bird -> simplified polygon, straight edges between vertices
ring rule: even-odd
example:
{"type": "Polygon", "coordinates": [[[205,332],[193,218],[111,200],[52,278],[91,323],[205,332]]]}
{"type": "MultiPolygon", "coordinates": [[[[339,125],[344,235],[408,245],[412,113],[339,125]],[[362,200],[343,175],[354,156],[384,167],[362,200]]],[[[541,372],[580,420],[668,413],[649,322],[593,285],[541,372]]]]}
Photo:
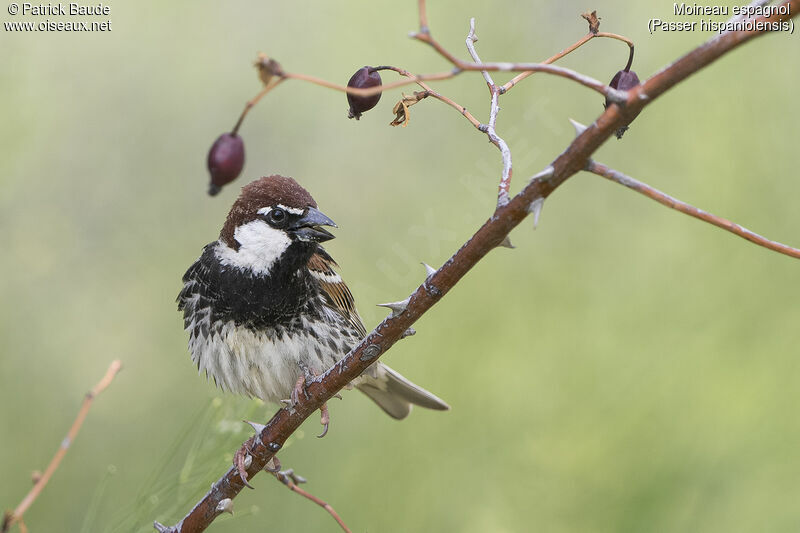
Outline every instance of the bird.
{"type": "MultiPolygon", "coordinates": [[[[335,237],[322,226],[337,228],[336,223],[320,211],[310,193],[292,178],[274,175],[260,178],[244,186],[229,212],[217,240],[205,246],[200,256],[183,275],[183,287],[177,298],[178,310],[183,312],[184,326],[189,333],[189,349],[192,361],[223,390],[273,403],[296,401],[297,389],[309,375],[321,375],[343,357],[366,336],[366,329],[355,305],[353,295],[338,272],[339,266],[320,244],[335,237]]],[[[351,383],[394,419],[403,419],[410,413],[413,405],[435,410],[449,410],[449,405],[432,393],[413,383],[378,360],[351,383]]],[[[324,435],[327,430],[327,411],[323,410],[324,435]]]]}

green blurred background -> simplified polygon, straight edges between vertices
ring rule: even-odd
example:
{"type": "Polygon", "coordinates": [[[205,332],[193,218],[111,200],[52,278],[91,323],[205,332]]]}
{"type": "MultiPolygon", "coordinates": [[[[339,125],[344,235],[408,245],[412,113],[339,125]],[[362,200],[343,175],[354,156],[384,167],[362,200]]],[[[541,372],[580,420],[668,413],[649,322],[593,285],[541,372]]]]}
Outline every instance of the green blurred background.
{"type": "MultiPolygon", "coordinates": [[[[232,127],[244,103],[260,89],[252,63],[259,50],[277,58],[288,69],[343,83],[361,65],[395,64],[420,73],[448,68],[440,57],[405,36],[416,27],[416,2],[188,2],[111,2],[111,33],[0,33],[0,351],[0,507],[13,508],[28,490],[31,471],[44,468],[76,413],[82,395],[117,357],[125,369],[97,403],[61,467],[25,519],[31,531],[150,531],[152,519],[174,524],[230,464],[232,452],[249,435],[240,419],[268,420],[275,408],[223,395],[195,373],[174,301],[184,270],[216,235],[240,186],[261,175],[279,173],[296,177],[341,228],[328,248],[338,260],[369,328],[385,315],[374,303],[403,299],[423,279],[421,260],[438,267],[491,214],[500,168],[499,153],[455,111],[431,100],[413,107],[408,128],[389,128],[396,90],[359,122],[347,120],[344,95],[298,82],[285,83],[254,109],[242,128],[248,156],[243,176],[216,198],[206,196],[205,154],[216,136],[232,127]]],[[[333,404],[331,432],[319,441],[317,418],[308,421],[279,457],[309,480],[308,490],[331,503],[355,531],[563,532],[658,531],[797,531],[800,527],[800,400],[798,263],[662,207],[590,174],[573,177],[546,202],[537,231],[529,220],[511,234],[517,250],[496,250],[417,324],[418,335],[399,344],[383,360],[452,404],[451,413],[416,411],[402,423],[392,421],[356,392],[333,404]]],[[[753,42],[692,77],[649,107],[621,142],[612,139],[596,153],[597,159],[692,203],[785,243],[800,245],[796,159],[800,49],[796,35],[776,34],[753,42]]],[[[430,1],[429,18],[437,39],[463,57],[469,16],[478,17],[479,50],[485,60],[542,60],[585,34],[581,11],[598,9],[604,30],[626,34],[636,42],[635,70],[645,78],[707,38],[710,33],[647,34],[648,18],[672,19],[672,3],[430,1]]],[[[569,117],[588,124],[602,112],[602,98],[568,81],[536,75],[503,98],[498,130],[513,148],[516,191],[572,141],[569,117]]],[[[235,502],[235,515],[218,518],[211,531],[337,531],[325,512],[261,474],[235,502]]],[[[624,65],[628,50],[619,42],[597,39],[561,63],[605,81],[624,65]]],[[[488,98],[479,73],[432,85],[487,120],[488,98]]],[[[44,19],[6,14],[2,21],[44,19]]]]}

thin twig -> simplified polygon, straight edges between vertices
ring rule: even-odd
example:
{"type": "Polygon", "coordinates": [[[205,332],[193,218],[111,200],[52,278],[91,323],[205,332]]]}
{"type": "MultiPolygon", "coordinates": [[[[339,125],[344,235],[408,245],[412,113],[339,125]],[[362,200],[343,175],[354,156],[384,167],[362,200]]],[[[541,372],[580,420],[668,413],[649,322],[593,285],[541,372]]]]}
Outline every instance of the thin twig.
{"type": "MultiPolygon", "coordinates": [[[[413,38],[427,44],[432,47],[443,57],[455,67],[451,77],[455,76],[464,71],[478,71],[485,73],[489,71],[512,72],[523,72],[529,75],[535,72],[544,72],[570,79],[600,93],[613,100],[620,98],[619,92],[594,79],[571,70],[553,66],[546,63],[521,63],[499,62],[482,63],[476,62],[470,63],[461,60],[448,51],[437,41],[432,36],[428,30],[427,32],[416,32],[409,35],[413,38]]],[[[364,95],[373,94],[378,91],[364,94],[364,95]]],[[[501,93],[506,91],[501,88],[501,93]]],[[[614,38],[621,37],[614,35],[614,38]]],[[[608,33],[609,37],[613,35],[608,33]]]]}
{"type": "Polygon", "coordinates": [[[29,492],[12,513],[8,513],[0,530],[4,533],[15,523],[20,524],[20,530],[25,529],[22,521],[23,515],[38,497],[59,465],[78,433],[96,396],[105,390],[111,383],[121,368],[120,360],[114,360],[110,365],[105,375],[85,396],[80,409],[73,423],[48,466],[29,492]]]}
{"type": "Polygon", "coordinates": [[[490,119],[486,129],[486,133],[492,143],[500,150],[503,164],[501,179],[498,188],[498,193],[497,206],[501,207],[507,204],[510,198],[509,194],[511,178],[513,173],[511,152],[506,142],[496,133],[495,128],[498,113],[500,108],[498,102],[500,93],[497,86],[492,86],[490,119]]]}
{"type": "Polygon", "coordinates": [[[419,31],[426,33],[429,31],[429,27],[427,18],[426,7],[426,0],[418,0],[418,7],[419,27],[419,31]]]}
{"type": "MultiPolygon", "coordinates": [[[[475,19],[474,17],[470,19],[470,29],[466,38],[465,43],[469,53],[476,64],[482,64],[475,48],[474,44],[478,39],[475,32],[475,19]]],[[[490,74],[485,70],[480,70],[486,82],[490,89],[495,86],[495,84],[490,74]]]]}
{"type": "Polygon", "coordinates": [[[370,96],[388,90],[413,84],[419,81],[430,81],[450,79],[455,77],[465,71],[495,71],[518,72],[524,71],[541,72],[569,79],[612,99],[619,99],[619,92],[593,78],[565,68],[539,63],[486,63],[482,64],[462,62],[456,58],[458,65],[452,70],[435,73],[413,75],[407,79],[369,88],[355,88],[335,83],[313,76],[295,73],[285,73],[281,76],[286,79],[296,79],[350,94],[362,96],[370,96]]]}
{"type": "MultiPolygon", "coordinates": [[[[633,61],[634,45],[631,40],[623,36],[614,33],[602,32],[595,33],[589,32],[569,47],[543,61],[542,64],[551,64],[576,50],[594,38],[609,38],[625,42],[629,47],[629,57],[628,62],[624,70],[629,70],[633,61]]],[[[535,73],[532,71],[527,71],[519,74],[502,86],[501,93],[505,93],[521,81],[535,73]]]]}
{"type": "Polygon", "coordinates": [[[283,82],[285,78],[277,78],[269,84],[262,88],[262,89],[254,98],[247,102],[231,133],[236,135],[243,122],[244,119],[250,110],[254,106],[269,92],[283,82]]]}
{"type": "Polygon", "coordinates": [[[586,170],[617,183],[646,196],[665,206],[723,229],[758,245],[788,256],[800,259],[800,250],[788,246],[768,239],[749,230],[729,220],[712,214],[674,198],[646,184],[595,161],[590,161],[586,170]]]}
{"type": "Polygon", "coordinates": [[[370,88],[356,88],[338,84],[319,78],[305,74],[289,73],[284,74],[285,79],[294,79],[304,81],[338,91],[360,96],[369,96],[383,92],[387,90],[410,85],[422,81],[429,81],[449,79],[455,76],[454,71],[446,71],[432,74],[412,75],[407,79],[385,84],[370,88]]]}
{"type": "Polygon", "coordinates": [[[328,512],[341,528],[341,529],[347,533],[352,533],[348,527],[332,506],[326,502],[299,487],[285,472],[275,472],[274,475],[276,479],[286,486],[290,490],[317,504],[328,512]]]}
{"type": "MultiPolygon", "coordinates": [[[[456,110],[468,120],[476,129],[480,130],[482,125],[465,107],[433,90],[430,86],[423,81],[417,79],[416,83],[425,90],[428,96],[443,102],[456,110]]],[[[408,71],[399,67],[389,66],[376,66],[375,70],[390,70],[410,79],[415,76],[408,71]]]]}
{"type": "MultiPolygon", "coordinates": [[[[491,142],[500,150],[503,164],[501,179],[498,188],[497,206],[500,207],[508,203],[509,199],[510,183],[513,171],[511,151],[506,142],[496,132],[496,121],[500,109],[499,98],[501,91],[487,71],[481,71],[487,83],[491,96],[490,116],[488,124],[482,129],[487,135],[491,142]]],[[[466,46],[475,64],[482,64],[474,44],[478,40],[475,31],[475,18],[470,18],[470,29],[466,39],[466,46]]]]}

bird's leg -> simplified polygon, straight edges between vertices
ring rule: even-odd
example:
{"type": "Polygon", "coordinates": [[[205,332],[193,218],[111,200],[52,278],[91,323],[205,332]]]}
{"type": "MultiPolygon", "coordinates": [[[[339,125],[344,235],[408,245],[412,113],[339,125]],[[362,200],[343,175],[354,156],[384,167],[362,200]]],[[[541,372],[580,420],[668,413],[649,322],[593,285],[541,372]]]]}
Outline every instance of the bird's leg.
{"type": "Polygon", "coordinates": [[[294,386],[290,395],[290,399],[286,400],[281,400],[291,412],[295,406],[299,404],[300,398],[300,393],[304,394],[305,398],[309,399],[310,397],[306,389],[307,385],[316,377],[304,363],[298,361],[298,365],[303,372],[301,376],[299,376],[294,386]]]}
{"type": "MultiPolygon", "coordinates": [[[[301,362],[299,364],[304,373],[299,377],[292,391],[289,403],[290,409],[299,403],[300,395],[302,393],[308,398],[310,398],[306,389],[307,384],[312,381],[317,377],[306,365],[301,362]]],[[[320,408],[320,422],[323,427],[323,432],[317,438],[322,438],[327,434],[330,422],[330,415],[326,402],[320,408]]],[[[337,394],[337,396],[342,397],[337,394]]]]}
{"type": "Polygon", "coordinates": [[[241,448],[234,454],[233,464],[236,468],[241,479],[246,487],[253,488],[248,482],[248,476],[246,470],[249,466],[252,459],[250,453],[255,443],[255,439],[258,438],[258,433],[242,444],[241,448]]]}
{"type": "MultiPolygon", "coordinates": [[[[298,363],[303,371],[303,375],[298,378],[292,390],[289,400],[281,400],[286,406],[287,410],[293,411],[300,401],[300,395],[303,393],[308,400],[310,397],[306,389],[309,382],[313,381],[317,376],[311,372],[309,368],[302,363],[298,363]]],[[[330,416],[327,404],[323,403],[320,409],[321,416],[320,421],[323,426],[323,432],[317,437],[322,439],[327,433],[329,428],[330,416]]],[[[341,395],[337,394],[335,396],[341,399],[341,395]]]]}
{"type": "Polygon", "coordinates": [[[305,389],[306,383],[306,379],[305,375],[301,375],[297,380],[290,395],[290,405],[292,409],[299,404],[300,398],[300,394],[303,393],[308,399],[308,395],[305,389]]]}

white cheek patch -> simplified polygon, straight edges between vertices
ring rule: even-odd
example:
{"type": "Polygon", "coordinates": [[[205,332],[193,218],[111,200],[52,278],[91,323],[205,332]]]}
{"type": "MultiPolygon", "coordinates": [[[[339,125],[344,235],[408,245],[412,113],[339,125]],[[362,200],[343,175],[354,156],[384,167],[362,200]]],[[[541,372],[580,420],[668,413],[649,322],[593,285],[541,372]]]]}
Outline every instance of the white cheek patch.
{"type": "Polygon", "coordinates": [[[271,227],[265,222],[261,220],[255,220],[235,228],[234,238],[240,245],[237,251],[221,243],[217,246],[216,251],[217,256],[223,265],[229,266],[262,274],[268,274],[272,266],[291,244],[291,240],[285,232],[271,227]]]}

